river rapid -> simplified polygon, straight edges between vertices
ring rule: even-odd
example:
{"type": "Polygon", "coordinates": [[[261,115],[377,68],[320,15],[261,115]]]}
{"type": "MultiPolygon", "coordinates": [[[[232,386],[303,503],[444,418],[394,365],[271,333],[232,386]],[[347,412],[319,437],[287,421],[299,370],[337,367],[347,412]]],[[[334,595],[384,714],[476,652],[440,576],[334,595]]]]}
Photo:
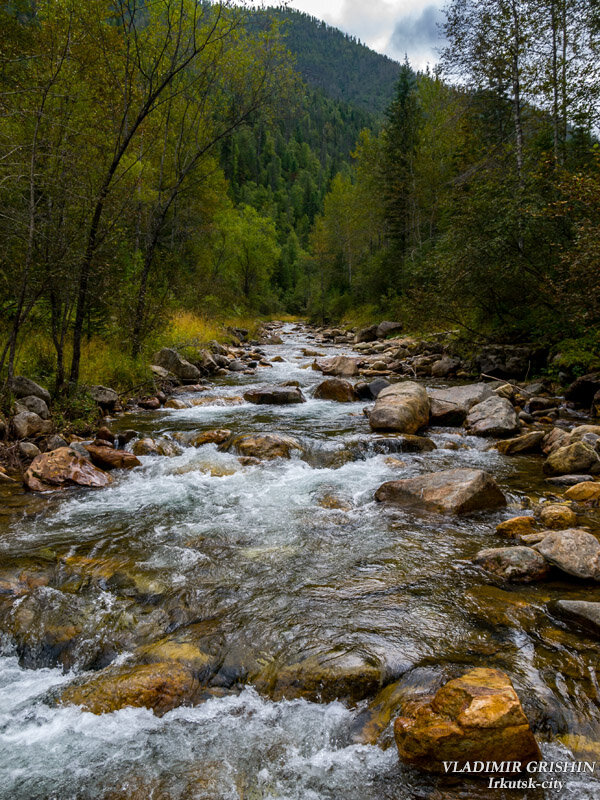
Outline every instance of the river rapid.
{"type": "MultiPolygon", "coordinates": [[[[556,598],[600,600],[600,590],[557,580],[529,586],[500,587],[471,563],[479,549],[506,544],[494,531],[499,521],[519,514],[552,491],[543,481],[540,457],[503,457],[484,439],[465,435],[461,428],[428,430],[438,449],[423,453],[378,452],[363,411],[364,403],[338,403],[311,398],[323,375],[311,369],[303,347],[327,355],[344,353],[344,348],[315,344],[308,329],[282,328],[283,344],[263,347],[273,367],[218,379],[192,408],[128,414],[110,422],[111,428],[171,439],[181,432],[228,428],[236,434],[266,432],[295,436],[305,449],[290,458],[243,466],[234,454],[219,452],[214,444],[183,448],[173,457],[146,456],[134,471],[117,473],[113,485],[99,491],[71,490],[41,497],[3,488],[0,512],[0,800],[106,800],[117,798],[236,800],[394,800],[505,797],[476,782],[439,780],[400,765],[388,729],[377,744],[368,743],[363,730],[374,691],[353,699],[351,684],[345,701],[301,692],[282,700],[277,677],[306,658],[334,669],[376,672],[381,687],[398,680],[416,692],[427,692],[474,666],[492,666],[509,673],[547,760],[600,759],[599,658],[597,641],[553,617],[547,605],[556,598]],[[160,717],[146,709],[128,708],[99,716],[51,701],[59,689],[83,673],[132,658],[149,643],[171,634],[196,643],[213,659],[205,701],[193,707],[181,706],[160,717]],[[385,481],[451,467],[477,467],[491,471],[509,498],[508,509],[455,519],[375,504],[374,491],[385,481]],[[308,401],[299,405],[257,406],[244,402],[240,394],[251,384],[298,382],[308,401]],[[9,590],[17,579],[22,591],[9,590]]],[[[600,798],[600,780],[582,774],[567,777],[564,787],[540,793],[511,792],[506,797],[600,798]]]]}

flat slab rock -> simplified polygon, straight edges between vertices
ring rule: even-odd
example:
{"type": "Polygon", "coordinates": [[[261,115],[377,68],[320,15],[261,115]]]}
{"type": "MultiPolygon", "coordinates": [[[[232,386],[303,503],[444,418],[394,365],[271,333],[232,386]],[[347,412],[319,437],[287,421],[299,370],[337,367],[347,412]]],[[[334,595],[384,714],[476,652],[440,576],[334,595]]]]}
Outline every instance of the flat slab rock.
{"type": "Polygon", "coordinates": [[[243,396],[246,401],[254,404],[263,405],[282,405],[302,403],[306,402],[305,398],[300,389],[296,387],[256,387],[245,392],[243,396]]]}
{"type": "Polygon", "coordinates": [[[25,483],[30,490],[41,492],[56,490],[70,485],[74,485],[97,488],[102,488],[112,482],[112,478],[105,472],[95,466],[70,447],[62,447],[49,452],[41,454],[35,458],[25,473],[24,478],[25,483]]]}
{"type": "Polygon", "coordinates": [[[468,413],[472,407],[494,395],[490,384],[480,383],[471,384],[443,389],[427,389],[431,406],[431,425],[452,427],[461,426],[464,422],[468,413]]]}
{"type": "Polygon", "coordinates": [[[482,470],[472,469],[455,469],[431,473],[412,478],[384,483],[375,493],[375,498],[380,502],[387,502],[418,505],[426,509],[442,513],[460,514],[506,506],[506,499],[492,475],[482,470]]]}
{"type": "Polygon", "coordinates": [[[548,562],[568,574],[581,579],[600,581],[600,542],[592,535],[584,530],[576,529],[568,529],[561,531],[554,531],[550,533],[538,544],[534,547],[548,562]]]}

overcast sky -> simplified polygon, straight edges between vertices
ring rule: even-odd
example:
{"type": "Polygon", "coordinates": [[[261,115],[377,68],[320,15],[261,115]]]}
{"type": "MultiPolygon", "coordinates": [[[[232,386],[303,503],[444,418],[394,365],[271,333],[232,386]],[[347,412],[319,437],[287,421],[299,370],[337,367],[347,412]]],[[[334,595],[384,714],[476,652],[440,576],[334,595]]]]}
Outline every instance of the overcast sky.
{"type": "Polygon", "coordinates": [[[436,50],[441,44],[439,31],[437,25],[444,18],[440,11],[442,3],[435,0],[291,0],[290,7],[311,14],[344,31],[354,35],[372,48],[397,60],[403,60],[406,52],[412,65],[417,68],[424,68],[428,63],[431,67],[439,59],[436,50]]]}

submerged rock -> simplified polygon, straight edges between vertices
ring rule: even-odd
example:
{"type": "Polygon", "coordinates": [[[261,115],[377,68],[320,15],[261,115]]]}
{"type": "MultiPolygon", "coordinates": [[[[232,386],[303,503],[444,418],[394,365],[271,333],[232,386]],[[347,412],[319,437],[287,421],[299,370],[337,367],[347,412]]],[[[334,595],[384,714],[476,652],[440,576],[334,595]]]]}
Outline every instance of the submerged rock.
{"type": "Polygon", "coordinates": [[[79,705],[83,710],[98,714],[109,713],[127,707],[143,707],[151,709],[158,715],[162,715],[176,707],[191,702],[198,685],[192,673],[175,661],[130,666],[110,667],[88,679],[65,688],[60,694],[58,702],[63,705],[79,705]]]}
{"type": "Polygon", "coordinates": [[[549,573],[549,566],[543,557],[530,547],[518,546],[513,547],[491,548],[480,551],[474,559],[475,563],[494,575],[512,582],[527,583],[543,579],[549,573]]]}
{"type": "Polygon", "coordinates": [[[466,419],[466,427],[471,434],[479,436],[502,437],[510,436],[520,429],[520,423],[514,408],[508,400],[502,397],[493,396],[472,407],[466,419]]]}
{"type": "Polygon", "coordinates": [[[298,441],[292,437],[275,434],[259,434],[255,435],[248,435],[236,436],[219,446],[219,451],[234,452],[244,457],[263,459],[269,460],[277,458],[290,458],[293,450],[302,451],[302,447],[298,441]]]}
{"type": "Polygon", "coordinates": [[[260,405],[281,405],[302,403],[306,402],[305,398],[300,389],[296,387],[274,387],[266,386],[264,387],[256,387],[244,392],[243,397],[247,402],[260,405]]]}
{"type": "Polygon", "coordinates": [[[493,477],[485,471],[473,469],[453,469],[422,475],[414,478],[384,483],[375,494],[376,501],[403,504],[414,504],[436,512],[458,514],[467,513],[479,510],[499,508],[506,505],[506,500],[493,477]]]}
{"type": "Polygon", "coordinates": [[[431,702],[417,709],[412,715],[395,719],[394,732],[400,760],[429,772],[444,773],[444,761],[457,761],[459,769],[472,761],[517,761],[524,763],[541,760],[541,754],[517,695],[508,676],[498,670],[478,668],[444,685],[436,694],[431,702]]]}
{"type": "Polygon", "coordinates": [[[536,526],[536,521],[534,517],[530,516],[519,516],[504,521],[498,524],[496,528],[496,532],[509,538],[518,538],[524,535],[532,534],[536,526]]]}
{"type": "Polygon", "coordinates": [[[83,458],[70,447],[62,447],[52,451],[41,454],[35,458],[25,473],[24,480],[27,487],[33,491],[44,492],[63,488],[70,485],[99,488],[104,487],[112,482],[112,478],[105,472],[93,465],[91,461],[83,458]]]}
{"type": "Polygon", "coordinates": [[[534,545],[535,549],[549,562],[568,574],[581,579],[589,579],[600,581],[600,544],[596,538],[588,532],[577,529],[550,532],[539,544],[534,545]]]}
{"type": "Polygon", "coordinates": [[[315,390],[314,395],[314,399],[330,400],[338,402],[355,402],[358,398],[354,386],[348,381],[338,378],[330,378],[319,384],[315,390]]]}
{"type": "Polygon", "coordinates": [[[369,422],[372,430],[389,430],[404,433],[413,434],[428,424],[430,405],[426,390],[419,384],[412,382],[404,382],[390,386],[379,393],[374,407],[369,416],[369,422]]]}
{"type": "Polygon", "coordinates": [[[560,600],[553,604],[553,609],[566,619],[575,621],[584,627],[600,635],[600,602],[560,600]]]}

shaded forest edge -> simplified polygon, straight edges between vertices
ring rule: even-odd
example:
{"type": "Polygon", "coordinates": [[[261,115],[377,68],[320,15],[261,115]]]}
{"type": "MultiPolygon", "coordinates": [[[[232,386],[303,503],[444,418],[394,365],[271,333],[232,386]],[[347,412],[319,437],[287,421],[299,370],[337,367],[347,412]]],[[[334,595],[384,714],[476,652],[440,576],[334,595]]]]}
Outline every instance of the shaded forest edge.
{"type": "MultiPolygon", "coordinates": [[[[104,383],[124,392],[148,380],[149,355],[164,346],[193,347],[228,338],[227,327],[255,328],[258,320],[289,315],[323,325],[363,326],[385,319],[401,320],[404,332],[424,335],[453,329],[458,348],[468,354],[487,342],[541,344],[548,356],[538,371],[565,383],[600,368],[600,150],[597,139],[600,80],[600,19],[592,4],[571,0],[546,3],[454,2],[448,7],[445,50],[439,71],[421,73],[377,55],[359,43],[305,15],[283,9],[250,13],[229,2],[215,4],[170,0],[150,5],[95,0],[87,4],[19,1],[0,5],[4,41],[0,62],[0,303],[0,371],[5,389],[19,372],[50,387],[70,415],[82,413],[78,386],[104,383]]],[[[4,412],[10,411],[11,397],[5,392],[4,412]]]]}

